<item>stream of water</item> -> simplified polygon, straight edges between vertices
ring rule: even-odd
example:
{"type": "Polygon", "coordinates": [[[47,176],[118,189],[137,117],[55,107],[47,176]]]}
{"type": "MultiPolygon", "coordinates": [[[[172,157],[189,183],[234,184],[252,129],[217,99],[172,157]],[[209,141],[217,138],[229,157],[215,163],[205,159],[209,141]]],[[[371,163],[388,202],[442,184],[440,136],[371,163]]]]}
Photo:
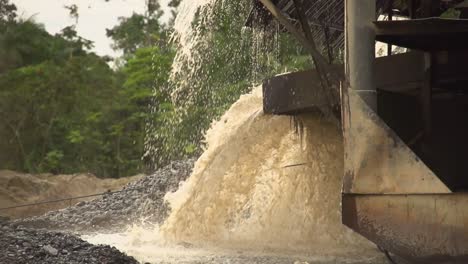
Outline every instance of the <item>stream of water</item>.
{"type": "MultiPolygon", "coordinates": [[[[341,178],[343,174],[343,143],[340,129],[323,119],[317,114],[305,114],[297,117],[303,129],[300,133],[296,133],[289,117],[263,114],[261,86],[242,96],[211,128],[206,134],[206,150],[196,163],[191,177],[174,193],[165,195],[173,210],[164,224],[151,229],[134,226],[119,234],[101,234],[85,237],[90,243],[111,245],[145,263],[315,263],[386,263],[384,255],[373,245],[341,224],[340,204],[341,194],[341,178]]],[[[174,72],[183,57],[190,57],[190,49],[194,41],[190,26],[196,10],[203,6],[210,4],[212,0],[182,1],[175,27],[181,47],[175,61],[174,72]]]]}
{"type": "Polygon", "coordinates": [[[314,113],[298,117],[304,126],[302,135],[295,133],[288,116],[263,115],[261,89],[257,88],[250,94],[242,96],[206,134],[207,149],[197,162],[190,178],[174,193],[166,194],[173,210],[170,216],[162,226],[149,230],[135,226],[120,234],[103,234],[85,238],[90,242],[98,244],[110,244],[143,262],[164,263],[292,263],[296,261],[307,261],[311,263],[385,263],[383,256],[374,246],[341,224],[340,208],[341,178],[343,171],[343,155],[341,131],[314,113]]]}

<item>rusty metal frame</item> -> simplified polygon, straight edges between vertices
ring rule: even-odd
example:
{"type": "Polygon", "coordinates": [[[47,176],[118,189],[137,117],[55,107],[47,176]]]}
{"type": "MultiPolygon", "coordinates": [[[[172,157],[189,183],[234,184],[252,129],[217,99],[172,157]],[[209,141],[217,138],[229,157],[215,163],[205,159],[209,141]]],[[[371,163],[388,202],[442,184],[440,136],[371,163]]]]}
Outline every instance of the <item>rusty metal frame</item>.
{"type": "Polygon", "coordinates": [[[298,0],[294,0],[295,4],[297,4],[298,12],[301,19],[302,28],[305,33],[305,36],[300,33],[293,24],[289,22],[287,18],[282,13],[270,0],[259,0],[265,7],[310,53],[318,72],[321,83],[321,89],[324,94],[326,94],[327,104],[323,104],[320,109],[331,121],[339,125],[339,111],[336,111],[336,108],[339,104],[339,82],[344,78],[333,71],[327,61],[317,49],[310,33],[310,29],[308,26],[305,16],[301,10],[301,5],[298,0]]]}
{"type": "Polygon", "coordinates": [[[314,44],[312,43],[297,30],[291,22],[289,22],[287,18],[282,14],[281,10],[277,8],[275,4],[274,4],[269,0],[259,0],[282,25],[307,49],[318,63],[322,65],[327,65],[326,60],[316,48],[314,44]]]}
{"type": "MultiPolygon", "coordinates": [[[[424,62],[424,55],[414,52],[375,60],[370,47],[373,43],[376,29],[372,24],[372,7],[368,5],[365,9],[366,14],[357,21],[352,21],[346,16],[347,31],[346,64],[347,80],[341,83],[341,113],[345,155],[345,173],[343,178],[342,201],[342,220],[345,225],[387,250],[415,263],[468,263],[468,193],[453,193],[418,157],[377,114],[376,95],[376,87],[394,90],[401,88],[399,81],[413,82],[404,91],[414,90],[414,84],[430,86],[430,64],[424,62]],[[392,70],[396,74],[406,70],[402,75],[404,80],[393,80],[388,73],[375,74],[374,69],[391,65],[402,68],[392,70]],[[349,32],[349,27],[357,32],[349,32]],[[353,42],[351,50],[348,42],[353,42]]],[[[307,86],[307,72],[274,77],[265,82],[271,81],[264,88],[273,88],[282,104],[286,97],[292,100],[271,111],[283,110],[288,111],[306,110],[311,106],[322,103],[324,95],[320,89],[307,86]],[[314,89],[313,93],[302,96],[299,100],[282,87],[293,86],[301,91],[308,87],[314,89]],[[299,85],[294,81],[303,80],[299,85]],[[311,95],[316,97],[306,98],[311,95]]],[[[299,32],[270,0],[259,0],[300,42],[311,54],[314,59],[318,58],[316,65],[323,65],[328,78],[332,72],[324,57],[316,50],[313,39],[309,39],[308,26],[301,11],[301,0],[293,0],[296,4],[304,35],[299,32]]],[[[351,14],[357,16],[364,8],[356,0],[347,0],[346,4],[353,3],[351,14]]],[[[430,89],[424,89],[425,93],[419,95],[427,102],[430,89]]],[[[430,104],[424,107],[430,110],[430,104]]],[[[426,129],[428,136],[431,131],[426,129]]]]}
{"type": "Polygon", "coordinates": [[[468,263],[468,228],[468,211],[466,207],[468,203],[468,193],[457,193],[455,194],[412,194],[390,195],[370,195],[344,194],[342,202],[342,215],[344,224],[385,249],[396,254],[413,263],[468,263]]]}
{"type": "MultiPolygon", "coordinates": [[[[375,60],[371,61],[358,54],[363,46],[368,49],[366,36],[358,37],[371,21],[371,17],[354,23],[356,32],[346,32],[354,38],[347,38],[347,49],[352,43],[352,49],[346,52],[355,56],[353,62],[347,61],[347,76],[355,81],[343,83],[342,92],[342,125],[344,138],[345,160],[345,174],[343,179],[342,202],[342,220],[344,224],[385,249],[415,263],[468,263],[468,193],[453,193],[418,157],[377,114],[377,106],[371,105],[362,90],[372,91],[378,83],[358,82],[364,78],[355,78],[360,69],[363,77],[371,77],[365,69],[378,68],[373,64],[381,64],[386,67],[390,65],[397,67],[409,66],[416,76],[404,75],[404,81],[416,81],[421,89],[420,95],[425,122],[425,135],[430,136],[431,58],[429,54],[415,53],[388,57],[379,62],[375,60]]],[[[391,80],[383,73],[379,73],[383,84],[391,87],[398,86],[397,82],[391,80]]],[[[410,25],[415,33],[417,28],[413,22],[375,22],[385,24],[410,25]]],[[[355,18],[346,14],[347,22],[355,18]]],[[[355,0],[348,0],[348,3],[356,4],[355,0]]],[[[402,31],[404,26],[394,29],[402,31]]],[[[431,31],[435,29],[424,29],[431,31]]]]}

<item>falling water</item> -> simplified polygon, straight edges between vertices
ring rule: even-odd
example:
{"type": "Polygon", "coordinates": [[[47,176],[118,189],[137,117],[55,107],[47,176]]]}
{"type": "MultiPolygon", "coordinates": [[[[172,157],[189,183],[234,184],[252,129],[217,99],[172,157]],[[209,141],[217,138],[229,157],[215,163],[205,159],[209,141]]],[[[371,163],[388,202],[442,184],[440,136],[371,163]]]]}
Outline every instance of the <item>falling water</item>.
{"type": "Polygon", "coordinates": [[[190,178],[174,193],[166,194],[172,208],[172,213],[164,224],[151,230],[133,227],[126,233],[115,235],[101,235],[87,238],[90,242],[99,243],[113,241],[111,244],[142,261],[162,261],[168,263],[188,263],[203,262],[215,259],[214,263],[224,263],[227,259],[242,264],[246,259],[255,259],[261,255],[266,263],[280,259],[289,261],[298,259],[315,260],[321,263],[384,263],[381,254],[368,242],[342,225],[340,213],[341,179],[343,172],[343,150],[340,130],[316,114],[306,114],[299,117],[304,125],[304,134],[301,139],[291,128],[289,117],[267,115],[262,112],[262,96],[260,87],[249,94],[242,96],[206,134],[207,149],[197,162],[190,178]]]}
{"type": "Polygon", "coordinates": [[[340,209],[341,177],[343,173],[343,150],[340,130],[314,113],[299,117],[304,125],[304,135],[302,139],[291,129],[289,117],[265,115],[262,111],[262,102],[261,89],[257,88],[252,94],[242,96],[208,132],[206,136],[208,148],[196,163],[193,173],[187,182],[175,193],[166,195],[173,209],[172,213],[162,228],[165,238],[175,242],[187,242],[203,246],[208,244],[233,248],[283,251],[322,252],[348,252],[364,248],[367,243],[341,225],[340,209]]]}
{"type": "MultiPolygon", "coordinates": [[[[297,135],[292,127],[289,117],[263,114],[261,86],[237,100],[220,119],[213,123],[211,128],[206,134],[206,149],[197,162],[190,178],[174,193],[167,193],[166,198],[172,207],[172,213],[163,225],[150,230],[135,226],[122,234],[99,235],[86,238],[89,242],[111,244],[144,262],[173,263],[292,263],[297,260],[319,263],[385,263],[381,254],[368,242],[342,225],[340,212],[341,180],[343,173],[343,144],[340,129],[313,113],[297,116],[304,128],[302,136],[297,135]]],[[[183,1],[176,24],[176,29],[182,47],[176,58],[174,70],[180,69],[178,63],[190,57],[190,46],[195,37],[190,25],[196,11],[212,2],[208,0],[191,1],[183,1]]],[[[261,41],[262,35],[253,41],[261,41]]]]}
{"type": "Polygon", "coordinates": [[[204,13],[204,19],[209,19],[210,15],[208,6],[212,5],[215,0],[193,0],[191,1],[182,1],[178,9],[178,14],[174,26],[173,42],[178,44],[178,50],[173,67],[172,74],[173,76],[179,72],[183,64],[188,63],[193,65],[192,56],[192,50],[195,44],[202,39],[202,36],[197,35],[198,30],[192,26],[194,26],[193,22],[197,14],[204,13]]]}

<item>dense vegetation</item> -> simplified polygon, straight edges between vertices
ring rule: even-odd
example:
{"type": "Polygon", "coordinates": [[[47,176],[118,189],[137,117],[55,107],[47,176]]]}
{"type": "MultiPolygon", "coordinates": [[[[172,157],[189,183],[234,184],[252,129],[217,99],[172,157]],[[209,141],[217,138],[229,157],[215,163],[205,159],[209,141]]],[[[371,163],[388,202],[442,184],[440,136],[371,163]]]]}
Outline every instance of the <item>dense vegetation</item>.
{"type": "MultiPolygon", "coordinates": [[[[265,76],[284,71],[306,67],[308,63],[302,51],[283,34],[275,34],[258,38],[258,32],[242,29],[250,8],[250,0],[237,1],[217,0],[208,8],[199,10],[193,24],[201,39],[193,49],[192,63],[179,63],[184,66],[171,79],[171,69],[176,49],[173,43],[169,41],[174,19],[167,24],[160,23],[161,8],[156,0],[147,1],[147,12],[120,19],[119,25],[107,31],[107,35],[113,40],[114,48],[123,52],[122,57],[114,61],[114,67],[109,66],[110,58],[98,56],[92,52],[93,43],[77,35],[74,25],[65,27],[60,34],[51,35],[39,24],[32,20],[24,20],[17,16],[16,7],[7,0],[0,0],[0,121],[0,169],[11,169],[32,172],[70,173],[88,171],[103,177],[119,177],[131,175],[163,165],[172,160],[199,154],[202,148],[203,134],[213,120],[225,111],[240,95],[250,89],[252,83],[258,82],[265,76]]],[[[79,11],[75,5],[67,6],[72,17],[79,21],[79,11]]],[[[174,15],[180,0],[171,0],[170,5],[174,15]]]]}
{"type": "MultiPolygon", "coordinates": [[[[174,52],[166,43],[167,27],[158,21],[161,14],[159,6],[154,6],[144,14],[134,14],[128,18],[122,18],[119,25],[109,30],[107,34],[114,41],[116,49],[124,51],[117,69],[112,69],[108,64],[109,58],[98,56],[90,51],[93,43],[78,36],[74,25],[65,27],[60,34],[51,35],[39,24],[31,20],[18,19],[15,6],[6,0],[0,0],[0,115],[2,122],[0,122],[0,167],[31,172],[72,173],[82,171],[89,171],[101,176],[119,177],[138,173],[144,170],[142,159],[146,120],[157,118],[157,113],[151,115],[147,108],[152,99],[163,101],[168,100],[168,95],[164,93],[153,94],[153,84],[167,82],[174,52]],[[158,70],[153,71],[153,61],[157,64],[158,70]]],[[[78,19],[78,11],[76,6],[69,6],[70,14],[78,19]]]]}
{"type": "Polygon", "coordinates": [[[223,113],[243,94],[249,91],[266,77],[279,73],[307,68],[311,67],[308,57],[303,49],[287,34],[281,33],[278,27],[273,27],[269,30],[256,30],[244,27],[251,9],[252,0],[231,1],[227,0],[215,0],[209,5],[198,10],[192,24],[197,40],[191,51],[191,58],[180,58],[176,62],[180,68],[174,75],[169,85],[175,109],[171,118],[163,119],[164,129],[149,134],[150,144],[147,144],[147,156],[152,160],[151,164],[158,164],[188,156],[200,154],[203,149],[203,139],[204,133],[210,126],[212,121],[219,117],[223,113]]]}

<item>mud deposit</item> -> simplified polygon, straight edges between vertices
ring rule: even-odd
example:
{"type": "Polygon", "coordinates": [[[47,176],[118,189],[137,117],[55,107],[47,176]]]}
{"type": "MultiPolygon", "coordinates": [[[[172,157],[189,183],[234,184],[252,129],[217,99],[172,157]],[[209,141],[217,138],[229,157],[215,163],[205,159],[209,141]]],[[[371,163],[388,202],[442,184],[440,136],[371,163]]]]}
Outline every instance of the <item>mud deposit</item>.
{"type": "Polygon", "coordinates": [[[189,176],[193,166],[194,160],[185,160],[187,161],[174,162],[150,175],[143,177],[124,186],[121,192],[108,194],[90,201],[82,201],[74,206],[55,211],[50,212],[41,216],[17,220],[15,223],[24,226],[36,228],[45,228],[51,230],[72,231],[76,233],[115,232],[119,232],[134,224],[144,225],[146,223],[161,223],[167,216],[168,212],[168,208],[167,204],[164,200],[164,195],[168,192],[175,191],[179,186],[179,182],[184,180],[189,176]]]}
{"type": "MultiPolygon", "coordinates": [[[[80,196],[84,196],[109,191],[114,191],[119,190],[128,183],[136,180],[142,178],[142,176],[137,176],[118,179],[102,179],[90,174],[57,175],[47,174],[28,174],[7,170],[0,170],[0,208],[53,200],[80,196]]],[[[47,212],[64,208],[86,200],[80,199],[75,199],[62,202],[6,210],[0,211],[0,215],[12,218],[21,218],[41,215],[47,212]]]]}

